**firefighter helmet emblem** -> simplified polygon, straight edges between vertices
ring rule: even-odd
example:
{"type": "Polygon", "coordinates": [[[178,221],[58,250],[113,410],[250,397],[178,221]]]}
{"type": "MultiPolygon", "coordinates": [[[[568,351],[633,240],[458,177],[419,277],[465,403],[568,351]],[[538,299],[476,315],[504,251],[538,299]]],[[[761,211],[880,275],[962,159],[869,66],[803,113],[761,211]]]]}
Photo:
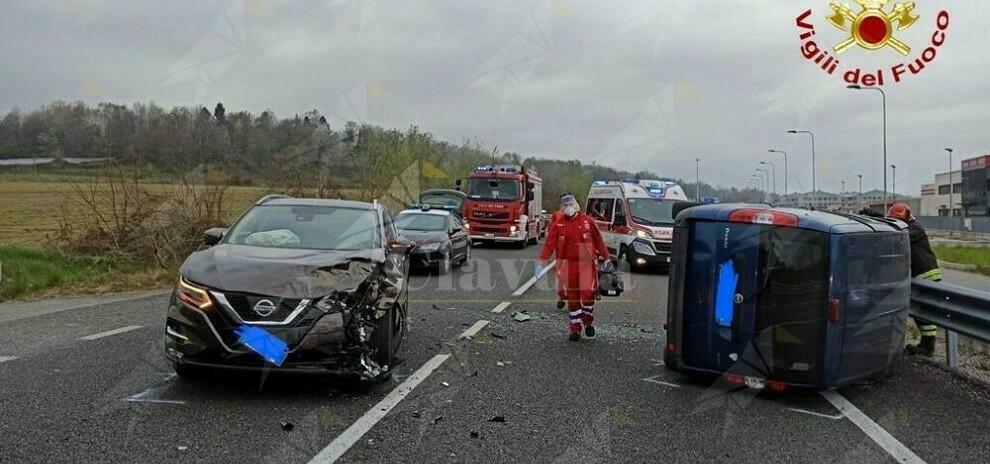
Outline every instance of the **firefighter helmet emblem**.
{"type": "Polygon", "coordinates": [[[863,9],[858,13],[854,12],[848,5],[832,2],[830,6],[833,12],[827,18],[830,23],[841,30],[850,32],[851,36],[834,47],[835,53],[842,53],[854,45],[870,50],[876,50],[889,46],[903,55],[908,55],[912,49],[906,43],[894,37],[895,25],[897,31],[909,29],[920,17],[913,13],[917,3],[910,1],[895,4],[889,13],[883,9],[890,0],[855,0],[863,9]]]}

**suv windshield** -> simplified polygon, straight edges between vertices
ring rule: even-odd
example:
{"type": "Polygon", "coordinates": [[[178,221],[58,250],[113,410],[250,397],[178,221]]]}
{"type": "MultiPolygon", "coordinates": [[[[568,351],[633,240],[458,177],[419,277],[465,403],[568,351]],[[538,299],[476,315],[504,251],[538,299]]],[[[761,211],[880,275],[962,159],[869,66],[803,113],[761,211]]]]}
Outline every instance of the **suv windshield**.
{"type": "Polygon", "coordinates": [[[518,180],[502,179],[483,179],[477,178],[469,180],[468,197],[475,199],[504,200],[514,200],[519,198],[520,188],[520,184],[518,180]]]}
{"type": "Polygon", "coordinates": [[[397,228],[401,231],[442,231],[446,230],[446,217],[441,215],[424,213],[402,213],[396,217],[395,223],[397,228]]]}
{"type": "Polygon", "coordinates": [[[634,222],[645,225],[652,226],[672,225],[674,223],[672,213],[673,206],[678,202],[674,200],[660,200],[641,198],[639,199],[629,199],[630,213],[634,222]]]}
{"type": "Polygon", "coordinates": [[[371,210],[326,206],[257,206],[251,209],[240,219],[227,236],[225,243],[230,244],[282,248],[341,250],[363,250],[380,246],[379,229],[376,213],[371,210]]]}

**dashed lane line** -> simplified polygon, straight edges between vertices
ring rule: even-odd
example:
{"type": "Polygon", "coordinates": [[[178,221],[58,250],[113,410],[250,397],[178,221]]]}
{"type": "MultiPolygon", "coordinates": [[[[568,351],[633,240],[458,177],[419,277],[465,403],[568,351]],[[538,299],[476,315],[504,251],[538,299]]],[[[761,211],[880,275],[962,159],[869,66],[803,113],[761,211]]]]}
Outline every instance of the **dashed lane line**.
{"type": "Polygon", "coordinates": [[[511,305],[511,302],[505,302],[503,301],[493,308],[491,312],[496,313],[500,313],[504,311],[507,307],[511,305]]]}
{"type": "Polygon", "coordinates": [[[137,325],[132,325],[90,335],[78,338],[79,340],[90,341],[119,334],[143,328],[143,326],[137,325]]]}
{"type": "Polygon", "coordinates": [[[424,380],[451,356],[447,354],[438,354],[429,360],[414,373],[404,381],[336,438],[325,448],[310,460],[310,464],[325,463],[332,463],[336,461],[342,456],[356,443],[378,422],[383,418],[424,380]]]}
{"type": "Polygon", "coordinates": [[[825,391],[819,393],[841,413],[858,427],[875,442],[892,456],[898,463],[919,464],[926,464],[923,460],[840,394],[834,391],[825,391]]]}
{"type": "Polygon", "coordinates": [[[469,339],[474,336],[491,322],[487,320],[479,320],[474,324],[462,333],[458,338],[462,340],[465,339],[469,339]]]}
{"type": "Polygon", "coordinates": [[[546,266],[543,271],[539,274],[534,276],[528,281],[523,285],[516,290],[511,296],[516,297],[523,295],[531,287],[551,270],[556,264],[556,260],[546,266]]]}

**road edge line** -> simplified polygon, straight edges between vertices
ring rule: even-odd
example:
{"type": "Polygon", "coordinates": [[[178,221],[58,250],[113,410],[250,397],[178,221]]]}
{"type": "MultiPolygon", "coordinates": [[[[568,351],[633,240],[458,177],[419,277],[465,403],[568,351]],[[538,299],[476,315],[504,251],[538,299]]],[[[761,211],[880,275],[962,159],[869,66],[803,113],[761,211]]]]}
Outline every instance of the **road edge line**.
{"type": "Polygon", "coordinates": [[[543,271],[539,274],[534,276],[528,281],[514,292],[512,294],[513,297],[518,297],[523,295],[527,291],[538,281],[544,276],[556,265],[557,261],[555,259],[545,267],[543,271]]]}
{"type": "Polygon", "coordinates": [[[327,463],[333,463],[341,457],[370,430],[378,422],[383,418],[424,380],[434,371],[442,365],[451,355],[447,354],[437,354],[423,365],[369,410],[309,461],[310,464],[327,463]]]}
{"type": "Polygon", "coordinates": [[[834,391],[823,391],[819,393],[844,416],[852,422],[899,463],[924,464],[927,463],[888,432],[839,393],[834,391]]]}

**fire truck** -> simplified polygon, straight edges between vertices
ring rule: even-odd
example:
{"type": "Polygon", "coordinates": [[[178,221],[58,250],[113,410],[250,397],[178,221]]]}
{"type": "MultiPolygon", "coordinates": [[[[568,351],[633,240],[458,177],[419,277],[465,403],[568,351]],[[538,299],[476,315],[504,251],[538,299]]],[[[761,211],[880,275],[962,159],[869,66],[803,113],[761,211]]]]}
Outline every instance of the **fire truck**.
{"type": "Polygon", "coordinates": [[[633,270],[649,266],[665,268],[669,266],[674,219],[674,205],[689,201],[683,189],[674,182],[655,180],[626,179],[621,181],[596,181],[591,185],[585,212],[596,221],[608,248],[613,252],[626,259],[633,270]]]}
{"type": "Polygon", "coordinates": [[[528,244],[538,242],[545,230],[541,216],[542,198],[542,182],[535,171],[516,164],[478,166],[468,178],[467,195],[463,205],[463,213],[473,241],[511,242],[524,249],[528,244]]]}

